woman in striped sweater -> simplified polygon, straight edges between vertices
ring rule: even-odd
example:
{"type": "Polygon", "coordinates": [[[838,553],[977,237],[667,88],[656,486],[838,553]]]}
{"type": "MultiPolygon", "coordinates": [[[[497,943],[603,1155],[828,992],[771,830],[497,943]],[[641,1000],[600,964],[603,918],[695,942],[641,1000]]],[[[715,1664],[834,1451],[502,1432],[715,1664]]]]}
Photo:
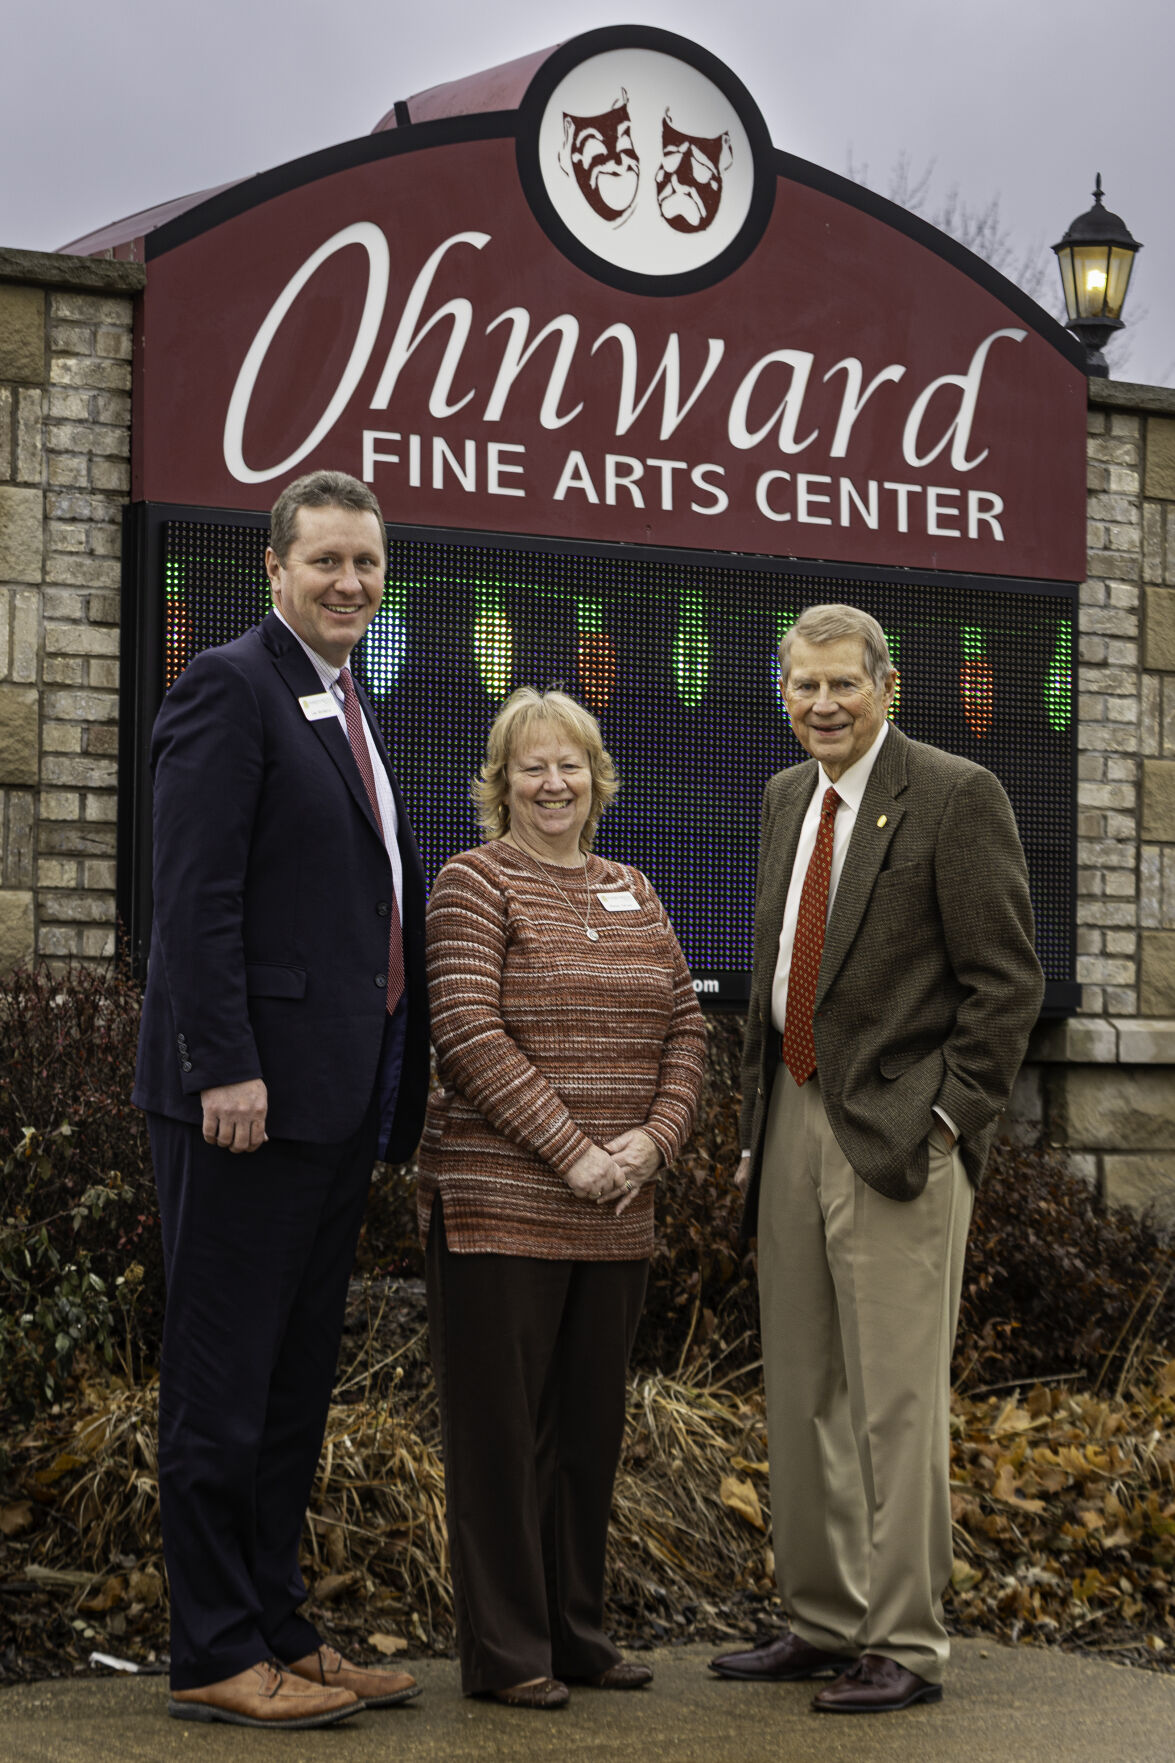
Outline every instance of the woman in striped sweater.
{"type": "Polygon", "coordinates": [[[441,1405],[451,1560],[463,1689],[523,1707],[556,1708],[568,1702],[568,1682],[636,1689],[652,1679],[647,1666],[624,1660],[602,1629],[605,1551],[612,1487],[623,1435],[627,1365],[642,1305],[653,1238],[653,1186],[691,1132],[703,1074],[705,1030],[684,958],[656,893],[640,871],[590,854],[596,824],[618,786],[595,719],[566,694],[522,689],[512,694],[494,723],[474,796],[488,841],[445,865],[432,892],[426,923],[430,1001],[441,1088],[431,1101],[420,1157],[419,1222],[426,1253],[430,1332],[441,1405]]]}

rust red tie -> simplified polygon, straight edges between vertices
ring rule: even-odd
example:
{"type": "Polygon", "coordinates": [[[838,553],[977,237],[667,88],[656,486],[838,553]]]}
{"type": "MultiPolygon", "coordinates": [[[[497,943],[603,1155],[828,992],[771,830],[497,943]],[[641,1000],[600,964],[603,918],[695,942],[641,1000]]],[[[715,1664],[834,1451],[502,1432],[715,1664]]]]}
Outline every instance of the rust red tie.
{"type": "Polygon", "coordinates": [[[797,1084],[802,1086],[816,1071],[813,1012],[826,928],[836,812],[841,800],[836,791],[829,786],[824,795],[817,836],[804,881],[799,905],[788,984],[785,1024],[782,1042],[783,1061],[797,1084]]]}
{"type": "MultiPolygon", "coordinates": [[[[363,715],[349,668],[344,665],[338,677],[343,694],[343,707],[348,739],[380,834],[385,835],[377,797],[374,773],[366,738],[363,715]]],[[[402,932],[399,910],[393,887],[392,893],[387,964],[387,1010],[394,1011],[404,990],[404,976],[402,932]]]]}

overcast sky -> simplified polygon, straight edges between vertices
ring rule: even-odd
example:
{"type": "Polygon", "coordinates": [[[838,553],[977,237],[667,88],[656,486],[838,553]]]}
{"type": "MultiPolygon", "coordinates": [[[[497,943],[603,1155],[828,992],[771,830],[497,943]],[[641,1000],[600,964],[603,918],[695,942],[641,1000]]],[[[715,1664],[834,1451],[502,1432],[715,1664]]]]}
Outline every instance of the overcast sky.
{"type": "Polygon", "coordinates": [[[891,170],[904,153],[916,174],[934,162],[928,214],[954,185],[972,207],[996,198],[1019,255],[1035,246],[1048,267],[1043,299],[1053,307],[1059,285],[1050,246],[1089,204],[1095,174],[1101,171],[1109,206],[1143,242],[1126,308],[1127,334],[1114,377],[1175,386],[1175,231],[1172,190],[1174,0],[996,0],[818,0],[803,7],[772,0],[577,0],[341,0],[209,0],[183,7],[169,0],[26,0],[8,7],[4,27],[5,90],[0,112],[0,246],[48,250],[135,210],[367,133],[394,100],[603,25],[644,22],[675,31],[709,48],[745,81],[766,117],[776,145],[839,172],[867,165],[869,182],[887,194],[891,170]]]}

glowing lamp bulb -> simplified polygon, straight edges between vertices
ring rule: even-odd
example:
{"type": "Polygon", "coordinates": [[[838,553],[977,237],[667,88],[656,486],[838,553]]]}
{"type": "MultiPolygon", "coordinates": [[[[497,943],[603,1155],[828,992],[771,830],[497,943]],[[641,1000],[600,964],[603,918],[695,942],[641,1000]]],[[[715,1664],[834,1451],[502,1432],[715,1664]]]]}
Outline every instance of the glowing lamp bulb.
{"type": "Polygon", "coordinates": [[[963,658],[960,670],[960,695],[965,719],[973,735],[981,739],[987,734],[993,721],[995,679],[990,663],[983,652],[983,634],[975,628],[965,628],[962,633],[963,658]]]}
{"type": "Polygon", "coordinates": [[[1046,715],[1051,726],[1059,733],[1068,729],[1071,719],[1072,685],[1071,639],[1068,627],[1059,623],[1054,653],[1044,684],[1044,698],[1046,715]]]}
{"type": "Polygon", "coordinates": [[[381,701],[391,696],[403,667],[407,653],[407,629],[402,611],[393,603],[380,609],[363,640],[365,682],[368,690],[381,701]]]}
{"type": "Polygon", "coordinates": [[[702,702],[707,687],[710,657],[710,643],[702,597],[695,593],[688,593],[683,596],[678,628],[672,647],[671,664],[678,695],[686,708],[697,709],[702,702]]]}
{"type": "Polygon", "coordinates": [[[601,711],[607,707],[615,685],[616,663],[614,646],[610,636],[603,632],[583,632],[578,639],[577,671],[581,692],[588,705],[595,711],[601,711]]]}
{"type": "Polygon", "coordinates": [[[496,610],[487,610],[480,613],[475,620],[473,639],[474,656],[481,679],[489,696],[500,703],[508,695],[512,675],[513,653],[513,634],[508,620],[503,612],[496,610]]]}

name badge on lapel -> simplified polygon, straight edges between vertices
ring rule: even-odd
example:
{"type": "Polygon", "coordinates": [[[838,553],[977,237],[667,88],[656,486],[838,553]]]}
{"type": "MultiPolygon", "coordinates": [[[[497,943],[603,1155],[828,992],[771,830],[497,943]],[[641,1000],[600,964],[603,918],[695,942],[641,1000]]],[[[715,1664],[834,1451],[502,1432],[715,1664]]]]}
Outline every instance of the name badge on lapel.
{"type": "Polygon", "coordinates": [[[600,893],[596,896],[604,909],[610,912],[626,912],[639,910],[639,903],[630,890],[619,890],[614,892],[600,893]]]}
{"type": "Polygon", "coordinates": [[[325,692],[302,696],[298,701],[304,715],[308,721],[313,722],[336,716],[337,712],[336,703],[331,693],[325,692]]]}

